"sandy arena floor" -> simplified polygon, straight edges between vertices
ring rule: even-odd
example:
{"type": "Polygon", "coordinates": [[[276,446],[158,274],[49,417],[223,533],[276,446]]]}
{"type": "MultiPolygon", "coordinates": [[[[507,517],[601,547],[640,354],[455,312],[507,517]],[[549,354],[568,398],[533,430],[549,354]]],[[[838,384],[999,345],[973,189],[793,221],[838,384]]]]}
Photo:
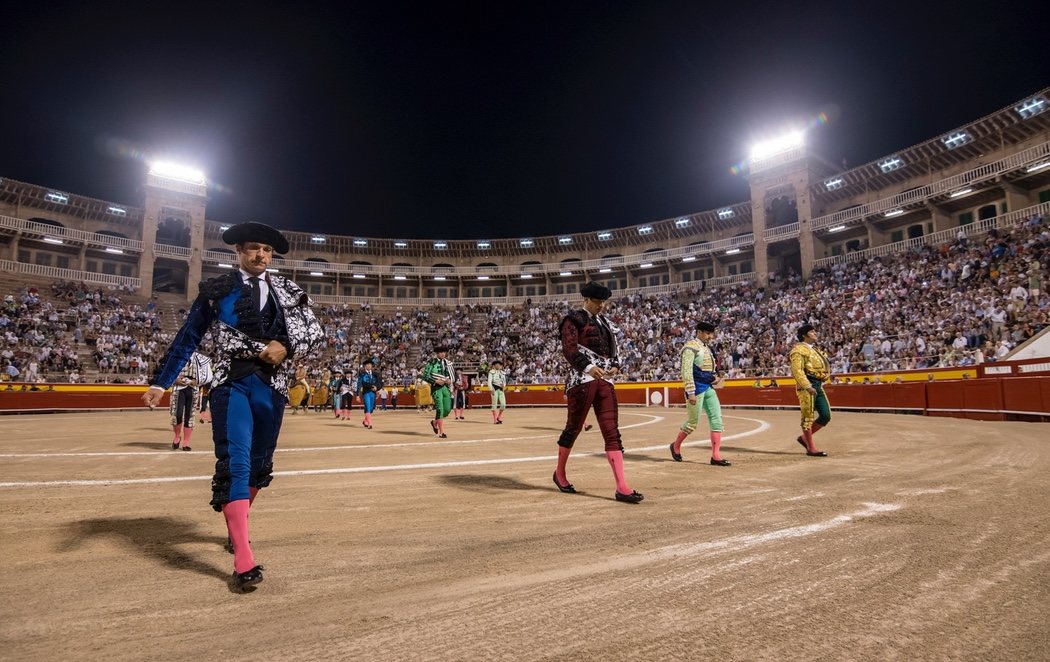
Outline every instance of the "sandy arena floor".
{"type": "Polygon", "coordinates": [[[273,486],[261,494],[251,514],[255,558],[266,567],[265,580],[252,594],[233,594],[226,585],[233,558],[224,552],[225,524],[208,505],[212,465],[209,425],[198,426],[191,453],[170,451],[166,411],[0,417],[0,659],[21,660],[631,660],[937,660],[1050,660],[1050,428],[1046,425],[836,412],[832,426],[816,437],[830,458],[806,458],[796,443],[797,413],[726,410],[725,468],[709,466],[705,434],[697,432],[680,465],[666,451],[684,414],[681,410],[625,409],[621,412],[629,481],[647,497],[641,505],[618,504],[597,430],[581,436],[568,471],[580,494],[559,494],[551,480],[563,410],[508,411],[505,425],[493,427],[488,410],[471,410],[466,421],[448,421],[449,439],[434,440],[425,418],[410,410],[377,414],[373,431],[322,414],[286,416],[273,486]]]}

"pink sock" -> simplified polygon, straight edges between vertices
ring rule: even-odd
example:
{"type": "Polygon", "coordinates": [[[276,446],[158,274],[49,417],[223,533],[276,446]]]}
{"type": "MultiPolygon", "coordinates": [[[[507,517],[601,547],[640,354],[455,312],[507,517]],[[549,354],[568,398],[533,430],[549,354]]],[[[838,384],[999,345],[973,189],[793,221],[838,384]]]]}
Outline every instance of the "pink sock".
{"type": "Polygon", "coordinates": [[[444,428],[444,419],[438,419],[437,422],[439,434],[443,434],[445,433],[444,428]]]}
{"type": "Polygon", "coordinates": [[[689,433],[680,430],[674,442],[674,452],[680,454],[682,444],[689,434],[689,433]]]}
{"type": "Polygon", "coordinates": [[[366,425],[371,426],[372,422],[371,421],[371,414],[367,412],[364,416],[365,422],[366,425]]]}
{"type": "Polygon", "coordinates": [[[496,422],[498,419],[497,412],[496,410],[492,410],[492,417],[494,422],[496,422]]]}
{"type": "Polygon", "coordinates": [[[174,429],[174,436],[173,443],[177,443],[180,441],[180,437],[183,430],[183,424],[179,424],[174,426],[173,431],[174,429]]]}
{"type": "Polygon", "coordinates": [[[559,482],[563,485],[569,484],[566,473],[567,461],[571,452],[571,448],[560,446],[558,448],[558,458],[556,472],[559,482]]]}
{"type": "Polygon", "coordinates": [[[502,415],[504,410],[500,409],[502,410],[498,410],[498,413],[496,419],[497,421],[501,421],[502,419],[502,415]]]}
{"type": "Polygon", "coordinates": [[[720,447],[722,432],[720,431],[712,431],[710,434],[712,453],[712,459],[718,461],[722,459],[720,455],[720,447]]]}
{"type": "Polygon", "coordinates": [[[807,447],[808,451],[813,452],[815,451],[812,430],[802,430],[802,437],[807,447]]]}
{"type": "Polygon", "coordinates": [[[634,491],[627,484],[624,473],[623,451],[606,451],[608,461],[613,471],[616,482],[616,490],[622,494],[630,494],[634,491]]]}
{"type": "Polygon", "coordinates": [[[812,434],[816,434],[818,431],[824,427],[822,424],[817,423],[813,423],[811,431],[812,434]]]}
{"type": "Polygon", "coordinates": [[[183,430],[183,439],[182,437],[183,445],[188,445],[194,428],[187,427],[186,426],[183,430]]]}
{"type": "Polygon", "coordinates": [[[227,523],[229,535],[234,547],[234,568],[239,573],[246,572],[256,566],[249,542],[248,525],[248,514],[250,503],[248,499],[240,499],[226,504],[222,509],[227,523]]]}

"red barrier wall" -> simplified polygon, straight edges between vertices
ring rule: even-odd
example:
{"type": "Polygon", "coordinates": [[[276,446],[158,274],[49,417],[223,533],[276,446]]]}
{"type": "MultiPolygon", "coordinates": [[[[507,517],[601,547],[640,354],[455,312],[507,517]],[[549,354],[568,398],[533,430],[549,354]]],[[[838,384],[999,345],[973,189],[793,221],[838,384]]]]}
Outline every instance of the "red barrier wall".
{"type": "MultiPolygon", "coordinates": [[[[828,384],[825,388],[833,409],[858,409],[880,411],[914,411],[933,416],[953,416],[984,420],[1005,420],[1009,418],[1050,418],[1050,375],[1042,369],[1048,361],[993,364],[989,367],[1005,373],[1037,372],[1037,376],[991,376],[976,379],[921,381],[906,381],[898,383],[834,385],[828,384]]],[[[144,386],[54,384],[54,391],[21,391],[21,384],[13,384],[13,390],[0,389],[0,413],[132,408],[140,408],[144,386]]],[[[723,406],[794,408],[798,405],[793,384],[778,387],[726,386],[718,391],[723,406]]],[[[646,395],[659,394],[660,404],[665,400],[672,406],[682,406],[686,400],[679,383],[619,384],[616,388],[618,400],[624,405],[646,405],[646,395]]],[[[561,388],[552,391],[547,387],[534,386],[526,391],[507,391],[508,406],[563,406],[564,398],[561,388]]],[[[487,391],[470,394],[471,406],[479,408],[487,408],[491,401],[487,391]]],[[[401,393],[398,405],[407,408],[415,407],[413,393],[401,393]]],[[[167,393],[161,406],[167,407],[167,393]]]]}

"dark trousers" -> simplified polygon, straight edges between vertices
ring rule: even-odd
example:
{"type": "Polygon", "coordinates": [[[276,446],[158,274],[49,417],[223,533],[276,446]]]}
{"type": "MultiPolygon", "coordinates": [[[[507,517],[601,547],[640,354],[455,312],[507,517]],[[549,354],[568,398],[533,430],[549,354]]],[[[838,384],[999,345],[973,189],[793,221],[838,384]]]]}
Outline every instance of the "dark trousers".
{"type": "Polygon", "coordinates": [[[185,425],[191,427],[193,426],[193,415],[194,399],[196,395],[196,387],[188,387],[177,390],[174,397],[177,398],[175,414],[176,425],[185,425]]]}
{"type": "Polygon", "coordinates": [[[267,384],[256,373],[221,385],[211,390],[212,426],[217,462],[212,486],[213,492],[212,506],[218,511],[227,502],[250,498],[249,487],[260,488],[268,486],[272,480],[273,458],[286,404],[286,398],[267,384]]]}
{"type": "Polygon", "coordinates": [[[561,447],[572,448],[583,427],[588,412],[593,408],[603,437],[606,451],[623,451],[621,436],[618,427],[618,405],[613,385],[602,379],[596,379],[590,382],[576,386],[566,393],[567,403],[567,423],[557,443],[561,447]]]}

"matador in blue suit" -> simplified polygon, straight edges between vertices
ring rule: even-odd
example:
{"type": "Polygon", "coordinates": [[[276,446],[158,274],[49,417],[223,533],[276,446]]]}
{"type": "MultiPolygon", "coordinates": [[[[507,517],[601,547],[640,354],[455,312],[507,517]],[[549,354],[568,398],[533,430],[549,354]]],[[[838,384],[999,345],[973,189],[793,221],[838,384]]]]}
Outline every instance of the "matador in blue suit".
{"type": "Polygon", "coordinates": [[[157,405],[209,330],[214,340],[214,387],[210,394],[216,462],[212,485],[211,506],[224,514],[234,555],[233,586],[242,593],[262,581],[262,567],[256,564],[249,544],[248,511],[258,492],[272,481],[273,457],[294,372],[293,357],[306,358],[323,343],[324,333],[310,308],[311,301],[300,287],[287,278],[266,272],[274,254],[288,252],[288,240],[273,227],[253,222],[233,226],[223,233],[224,242],[235,245],[239,263],[239,270],[204,281],[186,319],[167,352],[142,401],[152,407],[157,405]]]}

